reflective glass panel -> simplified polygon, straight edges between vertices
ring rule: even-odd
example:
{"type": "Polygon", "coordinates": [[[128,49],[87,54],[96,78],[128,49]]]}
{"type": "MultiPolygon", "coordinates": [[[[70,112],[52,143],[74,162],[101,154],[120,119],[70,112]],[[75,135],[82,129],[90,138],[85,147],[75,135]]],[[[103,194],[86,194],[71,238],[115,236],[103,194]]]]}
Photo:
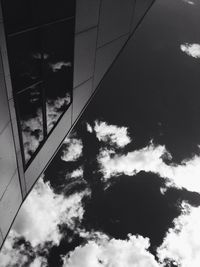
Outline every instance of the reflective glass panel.
{"type": "Polygon", "coordinates": [[[27,163],[35,152],[39,146],[44,137],[43,125],[43,121],[42,98],[42,93],[43,95],[41,83],[39,83],[18,94],[17,97],[17,102],[19,117],[19,121],[21,129],[22,140],[24,151],[25,164],[27,163]]]}
{"type": "Polygon", "coordinates": [[[47,132],[49,133],[60,117],[67,109],[71,103],[71,87],[68,87],[71,82],[69,78],[70,76],[71,78],[71,71],[68,67],[64,67],[56,73],[52,73],[52,74],[48,76],[45,85],[47,90],[46,91],[46,103],[47,125],[47,132]]]}
{"type": "Polygon", "coordinates": [[[49,0],[3,0],[3,4],[4,16],[6,24],[8,34],[14,33],[31,27],[38,26],[43,24],[70,17],[74,16],[75,10],[75,0],[49,0]]]}
{"type": "Polygon", "coordinates": [[[20,31],[21,30],[28,28],[34,25],[35,24],[34,17],[34,11],[31,4],[32,1],[28,0],[2,0],[3,6],[3,13],[6,26],[6,27],[8,34],[20,31]]]}
{"type": "MultiPolygon", "coordinates": [[[[34,21],[38,22],[40,18],[46,20],[52,20],[51,23],[44,23],[34,28],[30,28],[13,34],[7,35],[8,45],[8,52],[11,76],[12,81],[13,93],[18,110],[18,117],[22,139],[22,143],[24,152],[25,166],[35,153],[42,140],[44,140],[64,113],[68,108],[72,101],[73,77],[74,37],[74,18],[69,19],[53,20],[62,15],[62,11],[59,16],[58,11],[55,7],[55,14],[50,15],[49,10],[45,15],[40,17],[40,9],[34,17],[34,21]]],[[[33,3],[32,3],[31,13],[37,5],[41,8],[45,8],[45,0],[41,3],[35,0],[33,9],[33,3]]],[[[54,1],[51,1],[50,5],[53,8],[54,1]]],[[[62,9],[59,4],[59,9],[62,9]]]]}
{"type": "Polygon", "coordinates": [[[66,18],[74,16],[75,12],[75,0],[50,0],[32,0],[34,3],[35,12],[37,15],[37,20],[39,24],[47,23],[50,22],[66,18]]]}
{"type": "Polygon", "coordinates": [[[73,83],[73,47],[74,39],[73,28],[74,21],[66,21],[51,25],[45,28],[42,35],[43,41],[43,48],[46,58],[43,62],[44,81],[45,87],[46,100],[47,126],[48,133],[53,127],[63,113],[69,106],[71,102],[71,98],[73,83]]]}
{"type": "Polygon", "coordinates": [[[15,92],[18,92],[38,81],[42,79],[42,72],[41,63],[42,59],[41,36],[41,30],[33,30],[9,37],[8,40],[9,54],[11,75],[12,77],[13,88],[15,92]]]}

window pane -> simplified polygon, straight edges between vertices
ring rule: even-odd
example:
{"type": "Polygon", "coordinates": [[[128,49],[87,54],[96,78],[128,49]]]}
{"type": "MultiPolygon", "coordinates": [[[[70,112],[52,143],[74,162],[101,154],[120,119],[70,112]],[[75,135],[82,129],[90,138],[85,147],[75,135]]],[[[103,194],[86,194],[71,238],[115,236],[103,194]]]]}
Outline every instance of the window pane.
{"type": "Polygon", "coordinates": [[[73,85],[73,55],[74,33],[74,21],[64,21],[66,22],[57,23],[53,25],[49,26],[45,28],[42,36],[43,38],[43,46],[45,55],[47,55],[44,61],[43,72],[44,70],[44,79],[46,95],[47,121],[47,131],[49,132],[53,127],[63,113],[68,108],[71,101],[71,96],[73,85]]]}
{"type": "Polygon", "coordinates": [[[57,73],[53,73],[46,78],[46,102],[47,124],[47,132],[49,133],[60,117],[67,109],[71,103],[71,95],[72,91],[71,88],[73,88],[68,86],[71,84],[71,79],[69,79],[71,76],[71,67],[63,67],[62,69],[57,71],[57,73]]]}
{"type": "Polygon", "coordinates": [[[21,30],[27,29],[34,26],[39,26],[39,25],[55,21],[61,19],[69,17],[74,16],[75,12],[75,0],[58,0],[60,1],[54,0],[3,0],[3,6],[4,14],[6,25],[7,30],[9,34],[12,33],[18,32],[21,30]]]}
{"type": "Polygon", "coordinates": [[[42,44],[44,51],[48,56],[48,60],[53,63],[57,62],[61,60],[66,61],[71,61],[73,60],[73,56],[74,34],[74,20],[65,20],[67,21],[58,22],[47,26],[42,28],[42,44]]]}
{"type": "Polygon", "coordinates": [[[35,4],[35,12],[37,15],[37,20],[39,24],[41,24],[55,21],[61,19],[67,18],[70,17],[75,16],[75,0],[33,0],[35,4]]]}
{"type": "Polygon", "coordinates": [[[25,163],[27,163],[30,159],[39,146],[44,137],[43,128],[43,121],[42,98],[42,91],[41,84],[37,84],[29,88],[25,91],[18,94],[17,97],[17,103],[19,115],[19,120],[21,128],[22,138],[24,151],[25,163]]]}
{"type": "Polygon", "coordinates": [[[41,44],[41,30],[35,30],[33,31],[26,32],[8,38],[9,57],[10,61],[10,67],[12,76],[13,88],[15,92],[19,91],[25,88],[42,79],[41,58],[42,58],[41,51],[42,53],[41,44]]]}
{"type": "Polygon", "coordinates": [[[3,13],[5,21],[6,27],[8,33],[13,33],[30,27],[34,25],[34,18],[33,9],[31,5],[32,1],[28,0],[4,0],[2,1],[3,5],[3,13]]]}

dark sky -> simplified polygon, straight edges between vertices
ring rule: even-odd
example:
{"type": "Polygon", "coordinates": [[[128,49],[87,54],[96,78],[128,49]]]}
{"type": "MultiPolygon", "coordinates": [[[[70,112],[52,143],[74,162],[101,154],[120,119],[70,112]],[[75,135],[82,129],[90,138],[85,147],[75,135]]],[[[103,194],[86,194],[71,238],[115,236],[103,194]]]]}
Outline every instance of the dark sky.
{"type": "MultiPolygon", "coordinates": [[[[101,243],[101,238],[91,238],[92,232],[104,234],[110,239],[126,240],[129,234],[136,236],[140,235],[150,239],[149,251],[155,256],[157,261],[164,262],[166,266],[197,267],[195,260],[199,258],[195,253],[193,258],[185,258],[184,249],[178,244],[180,251],[176,254],[171,243],[164,243],[168,230],[173,229],[178,242],[178,233],[184,236],[183,241],[187,242],[187,229],[197,218],[200,225],[200,216],[193,216],[193,210],[198,212],[200,204],[200,192],[198,188],[198,183],[200,132],[199,116],[200,112],[200,74],[200,15],[200,1],[178,0],[161,0],[156,2],[109,72],[105,77],[96,95],[77,124],[71,137],[62,147],[46,171],[44,178],[45,183],[49,182],[55,194],[61,194],[68,198],[87,189],[91,194],[83,197],[82,202],[84,213],[81,221],[77,220],[73,229],[63,222],[59,226],[59,231],[63,234],[59,244],[51,245],[47,243],[36,252],[33,248],[28,249],[29,253],[29,264],[38,257],[46,257],[48,262],[46,266],[89,267],[94,265],[81,265],[72,261],[64,265],[62,258],[77,248],[87,248],[89,240],[95,240],[101,243]],[[66,160],[66,152],[74,140],[82,140],[82,152],[76,160],[66,160]],[[111,138],[125,126],[127,131],[126,136],[131,140],[125,145],[120,145],[111,138]],[[110,135],[98,138],[98,131],[96,125],[116,126],[110,135]],[[101,159],[105,159],[108,155],[109,164],[115,161],[114,172],[110,171],[110,176],[106,178],[105,169],[112,165],[101,165],[101,159]],[[83,171],[82,178],[73,179],[69,174],[81,167],[83,171]],[[178,179],[182,177],[187,179],[194,178],[197,185],[196,189],[178,179]],[[170,253],[161,251],[165,254],[163,261],[157,250],[163,244],[167,245],[170,253]],[[90,237],[81,235],[77,229],[81,229],[90,234],[90,237]],[[172,179],[174,183],[171,187],[167,185],[167,179],[172,179]],[[185,228],[177,228],[178,222],[183,223],[185,228]],[[188,209],[181,207],[182,203],[187,203],[188,209]],[[187,217],[189,222],[188,226],[184,224],[187,217]],[[162,147],[165,152],[159,152],[162,147]],[[162,153],[159,158],[156,153],[162,153]],[[127,164],[127,168],[120,167],[127,164]],[[179,221],[173,220],[180,217],[179,221]],[[131,175],[131,167],[134,171],[131,175]]],[[[95,266],[114,266],[112,260],[100,255],[95,266]]],[[[143,266],[139,262],[128,265],[117,265],[120,267],[131,266],[138,267],[143,266]]],[[[162,266],[154,262],[145,266],[162,266]]],[[[192,240],[190,249],[196,251],[192,240]]],[[[23,245],[31,242],[20,239],[23,245]]]]}
{"type": "Polygon", "coordinates": [[[182,52],[180,46],[186,43],[200,43],[200,29],[196,26],[200,23],[199,8],[191,6],[183,1],[162,1],[156,2],[109,72],[101,84],[97,94],[82,117],[76,128],[78,135],[84,141],[84,156],[85,176],[93,190],[92,198],[86,205],[86,212],[84,218],[84,223],[87,230],[93,228],[104,232],[115,238],[125,239],[128,233],[139,234],[150,237],[152,248],[160,245],[168,228],[172,225],[173,219],[182,213],[177,206],[178,201],[185,200],[194,205],[200,204],[200,197],[186,190],[170,189],[164,196],[159,192],[163,182],[156,174],[141,172],[134,178],[122,175],[116,179],[114,185],[105,192],[96,181],[98,174],[91,172],[97,169],[95,159],[100,147],[96,140],[85,131],[85,121],[93,125],[95,120],[105,121],[109,124],[128,127],[130,135],[133,140],[123,152],[139,149],[146,146],[153,139],[155,144],[165,145],[172,156],[170,163],[178,163],[199,153],[200,135],[200,126],[199,121],[200,107],[199,103],[200,95],[199,67],[200,61],[182,52]]]}
{"type": "Polygon", "coordinates": [[[94,121],[94,113],[97,118],[102,117],[108,122],[119,125],[127,125],[134,136],[134,143],[136,147],[142,146],[152,138],[160,144],[165,144],[169,150],[173,155],[175,161],[179,161],[191,155],[194,151],[197,152],[197,145],[200,141],[200,132],[199,115],[200,109],[199,100],[200,96],[199,85],[199,77],[200,71],[198,59],[188,56],[181,51],[180,45],[186,43],[200,43],[200,31],[197,25],[200,23],[199,10],[199,4],[196,6],[188,5],[183,1],[176,0],[166,1],[157,1],[147,15],[144,20],[111,70],[100,87],[100,91],[96,99],[89,108],[86,118],[94,121]]]}

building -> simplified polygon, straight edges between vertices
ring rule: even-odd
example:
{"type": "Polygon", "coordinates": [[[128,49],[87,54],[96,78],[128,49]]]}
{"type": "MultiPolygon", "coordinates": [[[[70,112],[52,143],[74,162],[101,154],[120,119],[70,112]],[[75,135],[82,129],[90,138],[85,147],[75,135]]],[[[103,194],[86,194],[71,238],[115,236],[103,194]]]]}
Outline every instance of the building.
{"type": "Polygon", "coordinates": [[[62,0],[58,3],[54,0],[23,0],[17,1],[1,0],[0,15],[0,120],[0,244],[1,246],[23,201],[56,152],[65,137],[73,127],[92,97],[94,96],[99,84],[138,25],[154,1],[150,0],[62,0]]]}

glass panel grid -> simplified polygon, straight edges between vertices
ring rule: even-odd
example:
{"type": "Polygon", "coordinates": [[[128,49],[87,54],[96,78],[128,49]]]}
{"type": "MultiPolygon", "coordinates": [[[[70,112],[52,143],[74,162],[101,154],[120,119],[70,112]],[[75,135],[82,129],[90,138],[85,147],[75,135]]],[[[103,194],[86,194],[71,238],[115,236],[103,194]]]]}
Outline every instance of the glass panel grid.
{"type": "MultiPolygon", "coordinates": [[[[34,14],[34,9],[38,4],[42,10],[47,1],[39,2],[35,0],[34,4],[29,0],[21,0],[18,2],[19,6],[23,3],[22,16],[18,15],[16,22],[16,27],[13,29],[9,23],[11,13],[5,12],[5,8],[9,8],[9,0],[6,6],[4,2],[4,13],[7,32],[8,51],[14,99],[17,111],[18,123],[24,161],[24,168],[26,169],[44,143],[48,136],[61,118],[72,102],[73,76],[74,44],[74,37],[75,23],[74,19],[75,11],[73,7],[73,13],[69,14],[74,16],[69,19],[67,15],[63,20],[64,14],[61,6],[55,10],[55,12],[48,11],[44,16],[40,16],[40,12],[34,14]],[[26,12],[28,13],[32,12],[30,16],[26,16],[26,12]],[[37,27],[32,27],[36,25],[37,23],[37,27]]],[[[66,9],[67,2],[63,0],[58,6],[64,4],[66,9]]],[[[56,1],[51,1],[50,5],[52,9],[56,1]]],[[[75,2],[71,0],[71,9],[75,2]]]]}

